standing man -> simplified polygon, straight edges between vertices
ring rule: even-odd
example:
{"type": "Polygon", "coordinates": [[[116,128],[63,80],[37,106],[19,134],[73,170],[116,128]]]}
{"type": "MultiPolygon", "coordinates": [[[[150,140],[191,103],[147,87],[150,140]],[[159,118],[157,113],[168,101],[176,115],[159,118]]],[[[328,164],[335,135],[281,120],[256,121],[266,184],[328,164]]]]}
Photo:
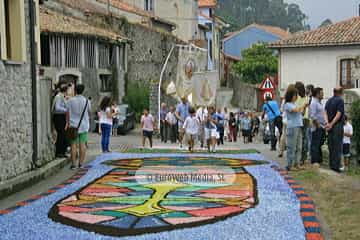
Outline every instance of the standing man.
{"type": "Polygon", "coordinates": [[[321,148],[325,141],[325,134],[326,134],[325,130],[326,124],[324,116],[324,107],[321,102],[324,96],[324,92],[322,88],[314,88],[313,93],[312,100],[309,109],[309,117],[312,122],[312,127],[311,146],[310,150],[311,156],[311,162],[314,166],[319,167],[320,163],[322,163],[322,152],[321,148]]]}
{"type": "Polygon", "coordinates": [[[200,123],[199,134],[199,139],[201,147],[202,148],[204,147],[205,139],[205,126],[207,119],[208,111],[206,107],[201,107],[203,106],[199,107],[196,113],[196,117],[197,117],[200,123]]]}
{"type": "Polygon", "coordinates": [[[342,149],[343,145],[344,125],[344,100],[342,99],[343,93],[343,89],[340,87],[334,89],[334,96],[327,101],[325,108],[325,115],[326,129],[328,133],[328,141],[330,164],[330,168],[336,172],[340,172],[341,164],[342,149]]]}
{"type": "Polygon", "coordinates": [[[78,136],[74,139],[70,139],[71,149],[71,154],[72,164],[71,169],[76,169],[76,165],[77,149],[79,149],[79,158],[80,156],[78,167],[81,168],[84,162],[86,153],[86,144],[88,141],[88,133],[90,125],[89,120],[89,116],[91,113],[91,105],[89,100],[82,95],[85,89],[84,85],[80,84],[75,86],[75,96],[70,99],[67,104],[67,112],[66,116],[67,122],[65,129],[72,128],[77,128],[78,136]]]}
{"type": "Polygon", "coordinates": [[[162,142],[166,143],[167,141],[168,129],[167,124],[165,120],[167,112],[167,107],[165,103],[163,103],[161,104],[160,117],[160,128],[161,142],[162,142]]]}
{"type": "Polygon", "coordinates": [[[53,115],[53,120],[56,132],[57,132],[56,147],[56,157],[61,158],[62,158],[66,157],[65,152],[66,154],[67,144],[65,131],[66,121],[66,114],[67,110],[66,105],[65,95],[67,91],[67,86],[63,84],[60,88],[60,92],[56,95],[53,101],[52,111],[53,115]]]}
{"type": "Polygon", "coordinates": [[[268,118],[270,128],[271,146],[271,151],[276,151],[276,146],[277,140],[275,134],[275,127],[277,127],[281,132],[282,128],[282,121],[280,109],[278,103],[269,96],[267,96],[266,100],[263,106],[263,113],[262,118],[263,120],[266,113],[268,118]]]}
{"type": "Polygon", "coordinates": [[[179,140],[180,147],[182,150],[183,144],[184,132],[183,125],[185,121],[185,120],[189,115],[189,104],[187,99],[184,95],[181,99],[181,103],[177,105],[176,112],[175,114],[178,121],[179,140]]]}
{"type": "Polygon", "coordinates": [[[168,127],[171,143],[176,143],[177,130],[176,123],[177,125],[177,120],[175,114],[175,109],[172,105],[170,108],[170,110],[167,114],[165,119],[168,127]]]}
{"type": "Polygon", "coordinates": [[[224,137],[225,121],[225,114],[221,112],[221,108],[218,108],[217,113],[216,112],[218,122],[217,123],[217,130],[219,134],[218,145],[224,145],[224,137]]]}

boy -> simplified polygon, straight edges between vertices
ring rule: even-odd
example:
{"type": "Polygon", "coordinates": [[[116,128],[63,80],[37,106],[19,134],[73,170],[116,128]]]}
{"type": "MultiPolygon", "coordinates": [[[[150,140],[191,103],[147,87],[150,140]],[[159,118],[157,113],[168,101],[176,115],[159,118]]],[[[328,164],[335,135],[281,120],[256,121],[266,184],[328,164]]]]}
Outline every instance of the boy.
{"type": "Polygon", "coordinates": [[[190,116],[187,117],[184,123],[183,127],[189,147],[189,151],[192,152],[194,151],[195,139],[197,139],[200,127],[200,123],[197,117],[196,116],[196,112],[194,108],[190,108],[189,111],[190,116]]]}
{"type": "Polygon", "coordinates": [[[149,144],[151,149],[152,147],[152,139],[154,128],[154,119],[152,115],[148,113],[150,112],[149,111],[146,107],[144,110],[144,112],[141,118],[141,125],[143,132],[142,146],[145,147],[145,142],[147,137],[149,140],[149,144]]]}
{"type": "Polygon", "coordinates": [[[343,161],[342,168],[339,170],[344,171],[346,167],[347,169],[349,165],[349,160],[351,156],[350,150],[351,140],[351,139],[353,135],[353,128],[347,116],[345,115],[344,135],[343,140],[343,161]]]}

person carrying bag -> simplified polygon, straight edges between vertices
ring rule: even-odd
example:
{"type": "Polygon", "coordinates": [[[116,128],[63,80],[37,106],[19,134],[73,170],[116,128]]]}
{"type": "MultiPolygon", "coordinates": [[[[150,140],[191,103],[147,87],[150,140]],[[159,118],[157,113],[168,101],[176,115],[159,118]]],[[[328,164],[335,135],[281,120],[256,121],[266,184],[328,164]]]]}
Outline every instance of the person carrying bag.
{"type": "Polygon", "coordinates": [[[67,135],[67,136],[69,140],[74,140],[78,138],[79,134],[79,132],[78,132],[82,121],[84,117],[84,115],[88,105],[88,101],[90,100],[86,100],[86,103],[84,108],[82,112],[82,114],[78,125],[75,129],[75,127],[68,127],[67,132],[66,131],[67,135]]]}

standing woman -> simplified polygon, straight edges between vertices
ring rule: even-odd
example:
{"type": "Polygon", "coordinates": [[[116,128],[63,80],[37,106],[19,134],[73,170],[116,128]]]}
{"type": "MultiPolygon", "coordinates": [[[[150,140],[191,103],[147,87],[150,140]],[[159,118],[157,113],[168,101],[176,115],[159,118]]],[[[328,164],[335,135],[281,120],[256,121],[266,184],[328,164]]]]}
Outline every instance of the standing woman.
{"type": "Polygon", "coordinates": [[[230,112],[229,126],[230,136],[229,141],[232,142],[236,142],[237,140],[237,134],[236,130],[237,126],[235,125],[237,125],[235,116],[233,112],[230,112]]]}
{"type": "Polygon", "coordinates": [[[99,132],[101,135],[101,144],[103,153],[107,153],[110,152],[109,148],[111,132],[112,132],[113,118],[114,115],[115,117],[115,113],[112,112],[111,105],[111,98],[109,97],[104,97],[100,103],[99,122],[100,125],[99,132]]]}
{"type": "Polygon", "coordinates": [[[305,103],[303,106],[299,107],[295,104],[298,98],[298,92],[296,88],[292,86],[290,86],[287,91],[285,95],[285,101],[284,110],[286,115],[287,121],[287,166],[286,168],[288,171],[293,170],[299,170],[299,163],[301,159],[302,133],[303,122],[302,113],[307,107],[309,103],[305,103]]]}
{"type": "MultiPolygon", "coordinates": [[[[301,156],[301,160],[300,165],[304,165],[306,160],[308,159],[309,149],[309,144],[310,124],[308,109],[308,107],[307,106],[301,113],[303,118],[302,137],[301,156]]],[[[301,82],[296,82],[295,87],[297,89],[298,93],[298,98],[296,102],[296,107],[300,107],[306,104],[308,106],[309,104],[309,100],[310,100],[306,94],[306,90],[304,84],[301,82]]]]}
{"type": "Polygon", "coordinates": [[[66,113],[67,111],[65,95],[67,90],[67,86],[64,85],[60,87],[60,92],[55,96],[52,107],[53,119],[55,128],[57,133],[56,146],[56,157],[57,157],[61,158],[66,157],[67,142],[65,130],[66,122],[66,113]]]}

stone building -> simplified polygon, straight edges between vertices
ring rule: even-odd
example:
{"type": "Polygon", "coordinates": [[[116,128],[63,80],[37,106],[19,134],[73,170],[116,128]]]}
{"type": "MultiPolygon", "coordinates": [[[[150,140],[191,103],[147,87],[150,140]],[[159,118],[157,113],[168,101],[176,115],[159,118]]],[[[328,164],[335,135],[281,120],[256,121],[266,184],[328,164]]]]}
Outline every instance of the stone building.
{"type": "Polygon", "coordinates": [[[26,173],[54,159],[53,154],[51,140],[46,129],[40,128],[41,124],[49,124],[49,118],[40,118],[43,116],[49,116],[50,108],[41,115],[40,110],[42,106],[37,96],[43,95],[41,91],[44,82],[39,81],[37,74],[37,66],[40,62],[40,45],[38,1],[12,0],[0,1],[0,86],[0,158],[0,190],[2,185],[6,185],[7,181],[26,173]]]}
{"type": "Polygon", "coordinates": [[[40,10],[41,29],[42,77],[49,78],[52,80],[53,86],[59,83],[81,83],[85,85],[86,89],[84,95],[91,98],[93,105],[97,106],[103,96],[113,97],[118,103],[125,93],[125,76],[127,69],[127,44],[128,40],[111,31],[90,25],[83,21],[70,17],[61,14],[42,6],[40,10]]]}
{"type": "MultiPolygon", "coordinates": [[[[175,23],[176,27],[173,32],[175,36],[176,36],[184,41],[194,40],[198,38],[199,30],[197,18],[198,18],[198,0],[122,0],[122,2],[125,2],[132,6],[142,9],[159,17],[162,19],[175,23]]],[[[119,0],[113,0],[116,1],[121,1],[119,0]]]]}
{"type": "MultiPolygon", "coordinates": [[[[171,33],[160,28],[156,25],[152,25],[139,23],[135,23],[128,19],[126,14],[122,14],[127,8],[132,15],[142,13],[134,10],[134,6],[118,1],[109,1],[110,5],[104,4],[101,0],[96,3],[92,0],[77,1],[69,0],[50,0],[45,2],[45,6],[51,10],[96,26],[106,29],[111,29],[113,32],[132,40],[127,48],[127,71],[125,75],[125,87],[132,83],[137,83],[146,88],[153,89],[155,94],[158,84],[162,68],[168,54],[173,46],[186,43],[171,33]],[[110,14],[108,9],[111,9],[110,14]]],[[[178,61],[177,56],[177,51],[175,50],[170,59],[164,74],[163,86],[167,86],[170,82],[176,78],[176,70],[178,61]]],[[[157,103],[150,99],[150,108],[155,116],[157,109],[157,103]]],[[[171,98],[165,97],[165,101],[171,98]]],[[[163,21],[159,17],[155,18],[163,21]]]]}

